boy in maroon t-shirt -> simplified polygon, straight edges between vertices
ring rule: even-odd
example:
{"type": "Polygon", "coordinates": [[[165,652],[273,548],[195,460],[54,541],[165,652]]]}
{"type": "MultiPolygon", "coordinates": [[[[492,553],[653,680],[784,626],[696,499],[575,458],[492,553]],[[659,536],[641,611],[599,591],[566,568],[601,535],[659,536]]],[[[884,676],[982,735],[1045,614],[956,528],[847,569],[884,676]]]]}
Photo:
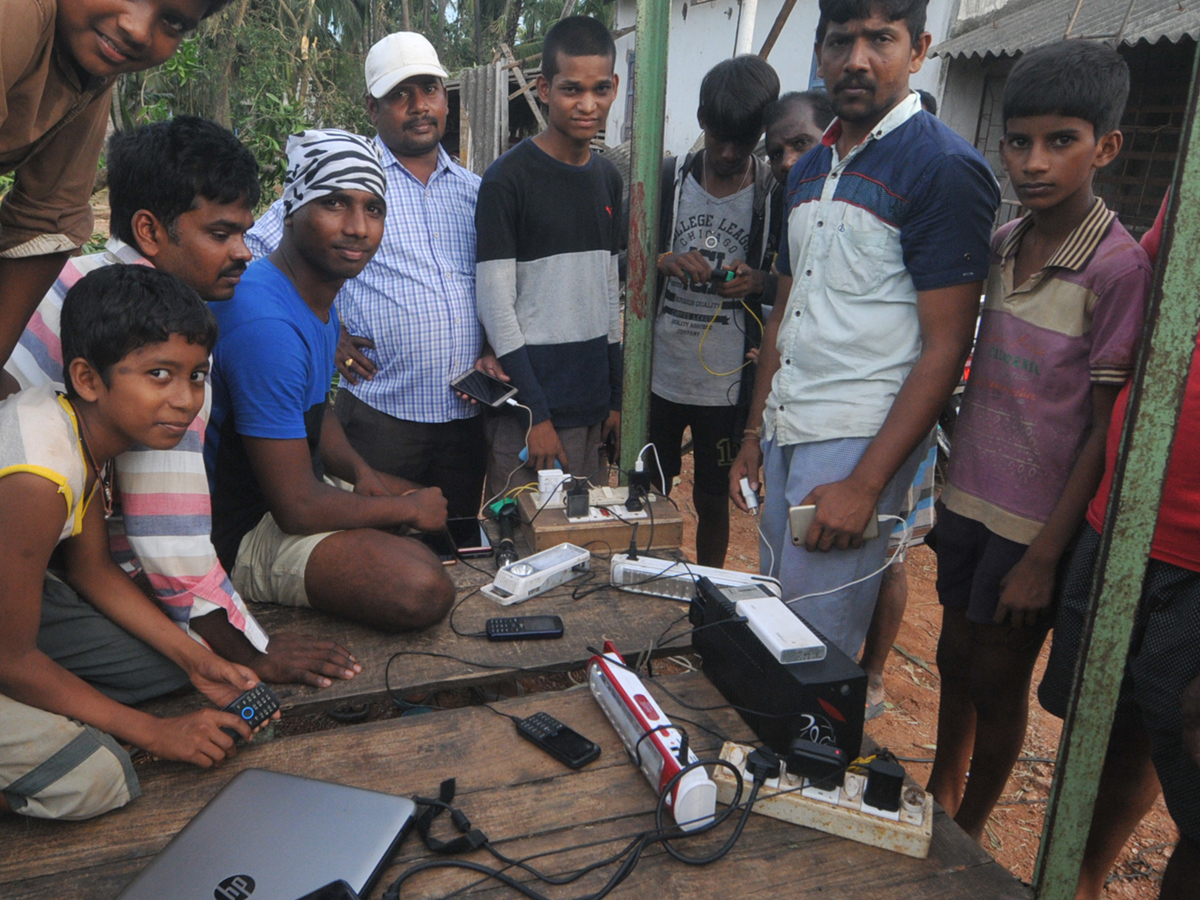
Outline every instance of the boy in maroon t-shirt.
{"type": "MultiPolygon", "coordinates": [[[[1170,812],[1181,833],[1163,878],[1160,898],[1190,898],[1200,880],[1200,698],[1200,372],[1198,339],[1168,467],[1146,574],[1080,876],[1077,899],[1099,898],[1108,874],[1125,843],[1158,796],[1160,783],[1170,812]],[[1189,754],[1188,739],[1196,752],[1189,754]]],[[[1107,439],[1105,476],[1087,511],[1086,521],[1063,582],[1053,644],[1045,676],[1038,690],[1039,702],[1053,715],[1064,717],[1077,657],[1129,394],[1127,385],[1115,402],[1107,439]]],[[[1154,226],[1141,241],[1152,259],[1156,259],[1166,211],[1165,198],[1154,226]]]]}

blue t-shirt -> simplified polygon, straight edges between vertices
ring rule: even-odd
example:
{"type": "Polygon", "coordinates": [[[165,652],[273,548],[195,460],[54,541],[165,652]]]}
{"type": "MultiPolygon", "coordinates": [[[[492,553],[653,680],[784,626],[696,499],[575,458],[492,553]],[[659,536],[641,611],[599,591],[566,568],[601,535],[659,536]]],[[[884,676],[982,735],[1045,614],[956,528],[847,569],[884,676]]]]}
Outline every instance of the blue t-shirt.
{"type": "Polygon", "coordinates": [[[325,322],[305,303],[290,280],[266,258],[250,264],[231,300],[209,303],[219,323],[219,337],[213,352],[211,379],[213,394],[212,410],[206,434],[205,461],[212,498],[213,544],[226,571],[231,571],[242,538],[253,529],[268,510],[264,495],[249,462],[242,437],[307,440],[316,478],[323,476],[318,447],[325,404],[334,370],[339,324],[335,309],[325,322]]]}

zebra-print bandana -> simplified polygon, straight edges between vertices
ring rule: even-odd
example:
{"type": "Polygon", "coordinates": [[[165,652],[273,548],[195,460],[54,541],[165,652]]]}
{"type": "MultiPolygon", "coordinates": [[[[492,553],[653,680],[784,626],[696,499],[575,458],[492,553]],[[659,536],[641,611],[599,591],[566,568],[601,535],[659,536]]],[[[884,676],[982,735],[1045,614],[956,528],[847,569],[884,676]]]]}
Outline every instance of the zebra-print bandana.
{"type": "Polygon", "coordinates": [[[282,197],[285,218],[311,201],[341,190],[363,190],[385,198],[386,181],[374,142],[361,136],[340,130],[308,130],[289,137],[287,147],[288,166],[282,197]]]}

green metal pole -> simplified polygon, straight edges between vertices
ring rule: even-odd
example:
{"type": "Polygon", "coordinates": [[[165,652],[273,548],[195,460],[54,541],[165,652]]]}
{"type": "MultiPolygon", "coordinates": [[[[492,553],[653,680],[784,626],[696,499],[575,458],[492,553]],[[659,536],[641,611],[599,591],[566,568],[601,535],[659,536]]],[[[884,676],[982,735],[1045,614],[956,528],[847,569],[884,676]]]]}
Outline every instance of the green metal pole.
{"type": "Polygon", "coordinates": [[[632,467],[636,454],[645,445],[648,433],[651,362],[654,310],[660,185],[662,168],[670,5],[669,0],[637,0],[630,190],[630,221],[624,337],[624,383],[620,457],[625,471],[632,467]]]}
{"type": "Polygon", "coordinates": [[[1078,668],[1062,733],[1034,881],[1038,900],[1073,900],[1089,828],[1158,511],[1167,464],[1200,325],[1200,253],[1200,154],[1200,131],[1196,121],[1199,69],[1195,70],[1176,174],[1138,368],[1135,372],[1092,589],[1092,608],[1081,645],[1082,666],[1078,668]]]}

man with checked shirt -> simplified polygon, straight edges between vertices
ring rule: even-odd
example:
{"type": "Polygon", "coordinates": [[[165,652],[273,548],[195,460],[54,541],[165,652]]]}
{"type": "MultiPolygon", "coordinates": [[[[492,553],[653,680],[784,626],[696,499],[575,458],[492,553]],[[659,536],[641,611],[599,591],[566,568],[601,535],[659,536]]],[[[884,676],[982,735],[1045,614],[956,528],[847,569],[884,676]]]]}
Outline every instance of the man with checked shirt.
{"type": "MultiPolygon", "coordinates": [[[[480,177],[457,165],[440,145],[447,119],[446,75],[431,44],[420,33],[402,32],[387,36],[372,47],[366,60],[367,110],[378,131],[376,138],[387,179],[388,209],[381,247],[360,275],[346,282],[336,301],[343,325],[336,360],[343,381],[333,407],[353,448],[374,468],[443,491],[451,517],[475,516],[479,508],[486,463],[484,434],[478,407],[454,394],[449,382],[475,365],[507,381],[491,353],[486,353],[475,306],[475,207],[480,177]]],[[[246,236],[254,257],[265,256],[277,246],[283,231],[283,208],[276,202],[246,236]]]]}

